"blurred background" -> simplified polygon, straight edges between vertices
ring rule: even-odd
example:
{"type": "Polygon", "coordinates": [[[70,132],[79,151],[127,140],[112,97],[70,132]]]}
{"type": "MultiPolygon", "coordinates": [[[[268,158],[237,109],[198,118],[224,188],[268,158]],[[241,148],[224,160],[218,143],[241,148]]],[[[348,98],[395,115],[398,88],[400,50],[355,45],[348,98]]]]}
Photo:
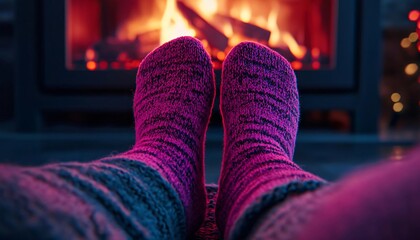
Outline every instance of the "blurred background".
{"type": "MultiPolygon", "coordinates": [[[[350,171],[378,161],[400,160],[420,139],[420,2],[404,0],[270,0],[263,6],[256,1],[234,0],[162,0],[153,2],[138,0],[58,0],[0,0],[0,153],[0,162],[25,165],[36,165],[60,161],[86,161],[126,150],[133,144],[134,138],[131,104],[137,66],[152,49],[169,40],[182,35],[194,36],[200,39],[212,58],[217,83],[220,84],[220,69],[226,55],[233,45],[245,40],[258,41],[279,52],[289,60],[296,71],[300,91],[302,115],[294,160],[305,168],[332,181],[350,171]]],[[[217,182],[221,158],[223,133],[217,100],[206,142],[207,181],[217,182]]]]}

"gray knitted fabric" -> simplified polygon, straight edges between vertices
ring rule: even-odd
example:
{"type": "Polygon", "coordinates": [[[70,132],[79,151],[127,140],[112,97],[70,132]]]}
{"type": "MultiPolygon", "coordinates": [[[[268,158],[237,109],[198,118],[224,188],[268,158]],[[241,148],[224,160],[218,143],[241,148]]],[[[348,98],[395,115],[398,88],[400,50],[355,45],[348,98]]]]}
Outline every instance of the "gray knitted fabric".
{"type": "Polygon", "coordinates": [[[183,205],[176,191],[161,177],[157,171],[138,161],[118,158],[114,158],[87,163],[65,163],[49,165],[37,168],[22,168],[0,165],[0,239],[185,239],[186,225],[183,205]]]}
{"type": "Polygon", "coordinates": [[[314,212],[317,208],[323,195],[325,195],[332,191],[334,184],[328,184],[327,186],[323,185],[322,188],[316,189],[316,191],[306,191],[301,194],[290,193],[290,195],[287,199],[272,206],[266,210],[265,214],[261,214],[254,222],[253,227],[251,227],[247,238],[251,239],[278,240],[276,239],[287,240],[291,240],[295,239],[302,229],[302,228],[313,215],[314,212]]]}
{"type": "MultiPolygon", "coordinates": [[[[256,200],[251,206],[247,208],[243,215],[239,218],[234,227],[230,236],[230,239],[253,239],[257,236],[257,239],[277,239],[275,238],[270,238],[268,234],[269,230],[262,230],[266,225],[273,226],[281,226],[288,228],[298,227],[299,226],[287,225],[281,225],[282,222],[287,220],[294,216],[297,212],[291,211],[289,207],[283,207],[284,203],[290,200],[293,202],[301,198],[296,196],[306,195],[307,193],[320,191],[318,190],[327,183],[314,180],[309,180],[304,182],[293,181],[285,185],[279,186],[268,192],[256,200]],[[277,209],[274,214],[271,213],[273,208],[277,209]],[[257,233],[252,234],[253,231],[257,231],[257,233]],[[267,215],[270,216],[267,221],[267,215]],[[260,219],[264,219],[263,223],[260,219]]],[[[298,201],[296,204],[306,210],[306,204],[299,204],[304,201],[298,201]]],[[[269,228],[273,229],[277,232],[278,228],[269,228]]],[[[281,238],[283,236],[276,236],[281,238]]]]}

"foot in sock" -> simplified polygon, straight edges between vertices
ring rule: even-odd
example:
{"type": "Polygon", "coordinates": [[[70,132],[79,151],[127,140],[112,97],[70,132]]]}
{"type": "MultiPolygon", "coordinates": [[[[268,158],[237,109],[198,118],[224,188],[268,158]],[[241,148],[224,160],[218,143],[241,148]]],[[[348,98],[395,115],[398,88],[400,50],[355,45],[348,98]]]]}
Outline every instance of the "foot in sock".
{"type": "Polygon", "coordinates": [[[317,177],[304,171],[292,161],[299,118],[299,100],[295,75],[289,63],[277,53],[260,44],[249,42],[244,42],[233,48],[226,58],[223,67],[221,91],[221,112],[223,117],[224,131],[224,144],[222,168],[221,176],[219,180],[219,192],[216,210],[217,224],[226,239],[235,238],[234,229],[238,229],[237,221],[251,205],[264,204],[263,201],[281,201],[275,197],[267,197],[263,200],[260,198],[280,187],[286,187],[286,192],[295,192],[304,191],[304,183],[312,183],[322,181],[317,177]]]}
{"type": "Polygon", "coordinates": [[[206,200],[203,167],[205,133],[207,128],[215,94],[215,86],[211,62],[209,57],[198,40],[190,37],[181,37],[166,43],[149,54],[140,65],[137,75],[137,83],[133,107],[135,120],[136,142],[132,150],[120,156],[142,161],[159,172],[177,191],[184,206],[189,235],[196,230],[204,219],[206,200]]]}

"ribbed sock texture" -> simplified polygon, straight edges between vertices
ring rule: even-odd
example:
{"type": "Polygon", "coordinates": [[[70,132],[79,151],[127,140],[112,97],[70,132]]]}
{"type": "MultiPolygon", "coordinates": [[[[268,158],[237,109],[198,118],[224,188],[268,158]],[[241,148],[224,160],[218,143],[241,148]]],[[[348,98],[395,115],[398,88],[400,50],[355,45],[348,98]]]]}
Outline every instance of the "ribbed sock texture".
{"type": "Polygon", "coordinates": [[[87,163],[67,163],[55,164],[34,168],[24,168],[5,166],[0,165],[0,239],[186,239],[186,226],[184,208],[178,194],[170,184],[155,170],[139,161],[114,157],[87,163]]]}
{"type": "Polygon", "coordinates": [[[122,156],[140,160],[158,171],[174,188],[178,193],[184,205],[188,228],[188,234],[192,235],[198,228],[204,219],[206,204],[203,167],[205,134],[208,124],[215,94],[215,85],[210,58],[198,40],[190,37],[180,37],[161,46],[148,55],[141,64],[137,76],[137,85],[134,100],[134,111],[136,134],[136,143],[132,150],[122,156]]]}
{"type": "Polygon", "coordinates": [[[224,146],[221,176],[219,180],[219,190],[216,210],[217,224],[226,239],[230,237],[234,225],[247,208],[257,201],[260,197],[278,187],[293,182],[318,181],[319,178],[302,170],[299,166],[292,162],[299,117],[299,103],[296,79],[295,75],[289,63],[277,53],[260,44],[249,42],[244,42],[232,49],[225,60],[222,74],[221,97],[221,109],[224,126],[224,146]]]}

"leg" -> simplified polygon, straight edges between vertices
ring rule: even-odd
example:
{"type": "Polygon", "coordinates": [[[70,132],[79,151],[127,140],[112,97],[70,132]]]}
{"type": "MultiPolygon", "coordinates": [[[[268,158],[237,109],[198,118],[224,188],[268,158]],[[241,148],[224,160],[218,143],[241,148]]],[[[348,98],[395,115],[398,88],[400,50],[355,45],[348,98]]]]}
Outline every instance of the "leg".
{"type": "Polygon", "coordinates": [[[247,42],[240,44],[231,50],[224,63],[221,90],[221,109],[224,126],[224,146],[221,178],[219,180],[219,190],[216,209],[217,224],[226,239],[243,239],[247,234],[251,224],[268,208],[274,204],[284,200],[287,196],[313,190],[317,188],[325,182],[321,179],[304,171],[292,161],[299,116],[299,104],[296,80],[294,73],[288,62],[276,52],[256,43],[247,42]]]}
{"type": "Polygon", "coordinates": [[[420,216],[420,190],[419,186],[420,182],[420,147],[401,161],[382,163],[352,174],[335,184],[316,191],[292,198],[285,202],[275,206],[257,221],[254,232],[248,237],[251,239],[314,239],[333,240],[340,239],[416,239],[419,235],[419,225],[418,216],[420,216]]]}
{"type": "Polygon", "coordinates": [[[210,59],[198,40],[188,37],[182,37],[163,45],[149,54],[139,67],[134,103],[134,111],[136,134],[136,142],[132,150],[125,153],[86,164],[72,163],[50,165],[38,168],[0,167],[0,206],[0,238],[10,239],[20,233],[41,238],[98,238],[121,239],[127,238],[142,239],[182,239],[193,234],[204,219],[206,199],[204,184],[203,166],[205,133],[209,120],[215,92],[215,87],[210,59]]]}
{"type": "Polygon", "coordinates": [[[111,159],[95,161],[87,164],[79,163],[68,163],[49,165],[37,168],[22,168],[6,166],[2,166],[0,170],[0,239],[163,239],[168,238],[181,239],[185,237],[186,224],[183,206],[178,194],[173,188],[157,171],[138,161],[115,157],[111,159]]]}

